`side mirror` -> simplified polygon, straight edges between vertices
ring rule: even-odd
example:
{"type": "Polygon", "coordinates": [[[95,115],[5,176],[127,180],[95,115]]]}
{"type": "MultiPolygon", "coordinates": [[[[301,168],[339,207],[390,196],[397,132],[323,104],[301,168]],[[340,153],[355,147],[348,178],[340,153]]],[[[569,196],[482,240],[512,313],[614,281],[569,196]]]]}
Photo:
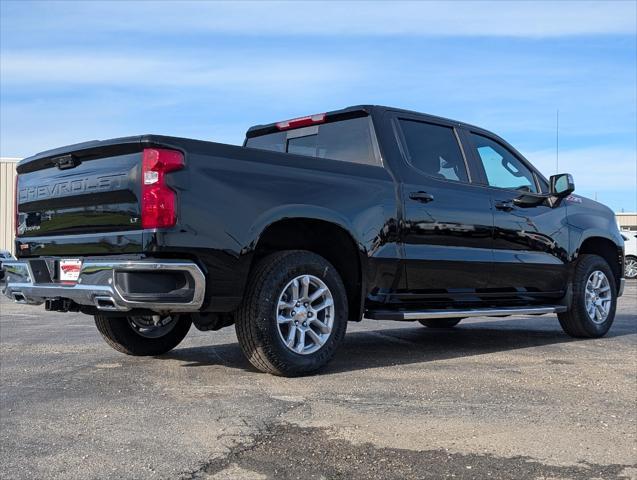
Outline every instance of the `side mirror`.
{"type": "Polygon", "coordinates": [[[563,198],[571,194],[575,189],[573,178],[570,174],[564,173],[566,174],[560,174],[554,175],[550,177],[550,194],[554,196],[559,198],[563,198]]]}

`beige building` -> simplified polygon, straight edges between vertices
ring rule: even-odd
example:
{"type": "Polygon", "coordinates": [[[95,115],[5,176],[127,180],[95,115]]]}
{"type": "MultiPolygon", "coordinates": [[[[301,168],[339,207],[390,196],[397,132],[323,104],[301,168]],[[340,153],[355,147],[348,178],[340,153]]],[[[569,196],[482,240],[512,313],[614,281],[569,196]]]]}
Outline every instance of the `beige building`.
{"type": "Polygon", "coordinates": [[[621,213],[616,213],[616,217],[618,222],[618,224],[621,230],[630,230],[637,231],[637,212],[619,212],[621,213]]]}
{"type": "Polygon", "coordinates": [[[14,248],[15,216],[14,212],[15,184],[16,173],[15,168],[19,159],[13,158],[0,158],[0,249],[9,251],[15,255],[14,248]]]}

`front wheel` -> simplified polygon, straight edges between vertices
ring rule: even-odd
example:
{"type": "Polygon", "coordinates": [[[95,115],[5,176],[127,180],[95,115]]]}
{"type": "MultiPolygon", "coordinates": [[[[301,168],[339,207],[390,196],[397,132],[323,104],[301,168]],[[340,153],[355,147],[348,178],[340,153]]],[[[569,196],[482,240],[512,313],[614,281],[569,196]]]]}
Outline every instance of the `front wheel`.
{"type": "Polygon", "coordinates": [[[96,327],[104,339],[111,347],[118,351],[129,355],[140,356],[154,356],[164,354],[176,347],[186,337],[191,325],[191,318],[187,315],[158,315],[115,317],[116,316],[94,315],[96,327]]]}
{"type": "Polygon", "coordinates": [[[348,306],[344,285],[336,269],[324,258],[311,252],[296,250],[275,253],[261,260],[253,270],[242,303],[235,316],[235,327],[240,346],[250,363],[261,371],[283,376],[298,376],[314,373],[326,364],[333,357],[345,334],[348,316],[348,306]]]}
{"type": "Polygon", "coordinates": [[[559,313],[558,318],[563,330],[572,337],[591,338],[601,337],[607,333],[613,323],[616,309],[617,293],[614,275],[609,265],[601,256],[587,254],[580,257],[575,267],[572,282],[572,296],[571,303],[567,312],[559,313]]]}

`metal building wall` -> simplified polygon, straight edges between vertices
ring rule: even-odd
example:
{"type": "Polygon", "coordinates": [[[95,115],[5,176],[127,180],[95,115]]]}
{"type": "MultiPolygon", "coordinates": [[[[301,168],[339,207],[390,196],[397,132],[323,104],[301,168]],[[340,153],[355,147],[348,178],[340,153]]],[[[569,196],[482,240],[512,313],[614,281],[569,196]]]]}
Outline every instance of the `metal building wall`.
{"type": "Polygon", "coordinates": [[[14,248],[14,233],[15,229],[14,225],[15,221],[14,206],[14,195],[17,159],[10,159],[2,158],[0,161],[0,249],[8,250],[15,255],[14,248]]]}

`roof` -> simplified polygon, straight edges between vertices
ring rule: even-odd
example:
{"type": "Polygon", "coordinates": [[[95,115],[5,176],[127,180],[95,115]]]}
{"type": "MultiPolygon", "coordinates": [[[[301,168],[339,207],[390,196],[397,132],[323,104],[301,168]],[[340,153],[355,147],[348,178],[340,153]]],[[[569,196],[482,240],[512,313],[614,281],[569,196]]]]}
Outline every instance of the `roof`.
{"type": "MultiPolygon", "coordinates": [[[[362,104],[346,107],[342,109],[325,112],[326,117],[333,121],[334,120],[354,117],[358,113],[362,113],[371,114],[374,110],[379,111],[390,111],[412,115],[417,115],[422,117],[426,117],[434,121],[441,121],[459,126],[468,127],[475,130],[485,130],[479,127],[455,120],[443,117],[415,111],[386,106],[369,104],[362,104]]],[[[277,122],[252,126],[246,131],[246,136],[250,137],[278,131],[276,126],[277,122]]]]}

